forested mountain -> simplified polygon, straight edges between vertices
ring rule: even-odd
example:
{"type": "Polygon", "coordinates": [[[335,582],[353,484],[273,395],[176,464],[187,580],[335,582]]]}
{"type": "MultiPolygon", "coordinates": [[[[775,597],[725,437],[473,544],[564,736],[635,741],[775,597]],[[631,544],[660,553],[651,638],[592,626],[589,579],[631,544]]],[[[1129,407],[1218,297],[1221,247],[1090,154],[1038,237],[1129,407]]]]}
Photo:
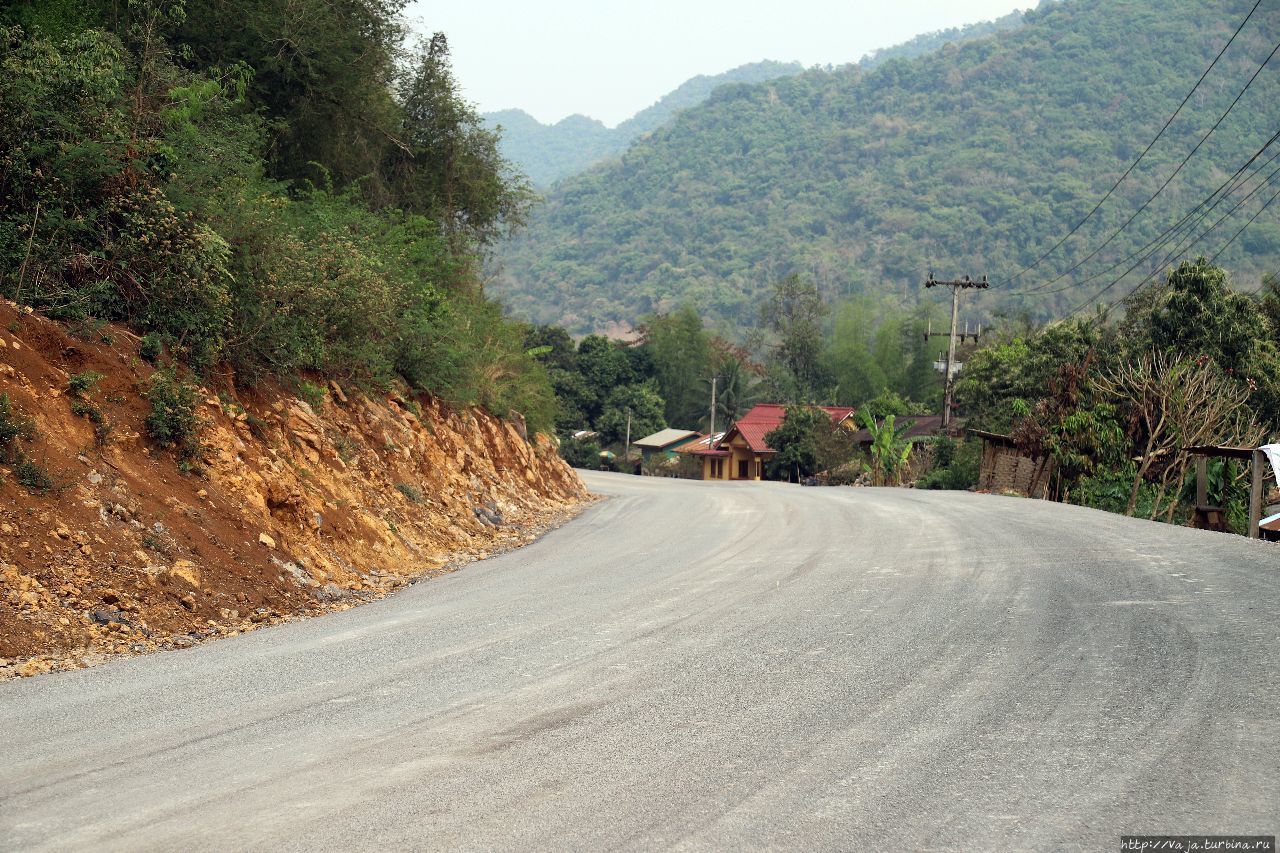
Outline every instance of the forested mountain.
{"type": "Polygon", "coordinates": [[[611,129],[598,120],[582,115],[571,115],[553,125],[544,125],[522,110],[513,109],[481,114],[490,129],[502,128],[501,152],[526,173],[535,186],[545,187],[566,176],[578,173],[603,159],[621,154],[634,140],[666,123],[679,111],[705,101],[717,87],[737,83],[757,83],[799,73],[804,69],[799,63],[763,61],[744,65],[718,75],[699,75],[687,81],[652,105],[611,129]]]}
{"type": "MultiPolygon", "coordinates": [[[[1013,292],[1045,284],[1106,241],[1159,187],[1221,115],[1269,53],[1280,30],[1280,10],[1264,3],[1166,133],[1095,217],[1031,274],[1009,281],[1079,223],[1156,134],[1252,6],[1247,0],[1069,0],[1026,13],[1025,26],[912,60],[893,59],[869,71],[856,67],[816,70],[754,86],[728,86],[632,146],[621,159],[560,183],[524,234],[505,245],[499,277],[490,286],[516,314],[582,331],[606,328],[689,302],[714,326],[737,334],[756,323],[761,296],[771,283],[794,271],[813,280],[827,299],[870,293],[908,305],[919,299],[924,276],[990,275],[994,287],[971,306],[975,317],[1001,310],[1043,318],[1067,312],[1111,280],[1110,274],[1085,282],[1159,235],[1248,161],[1276,131],[1274,103],[1280,94],[1280,67],[1267,67],[1168,188],[1095,257],[1070,276],[1038,292],[1013,292]]],[[[1280,265],[1280,226],[1264,215],[1218,259],[1246,286],[1280,265]]],[[[1265,189],[1191,252],[1213,253],[1272,193],[1265,189]]],[[[1267,169],[1203,223],[1202,230],[1272,171],[1267,169]]],[[[1163,251],[1137,270],[1165,265],[1163,251]]]]}

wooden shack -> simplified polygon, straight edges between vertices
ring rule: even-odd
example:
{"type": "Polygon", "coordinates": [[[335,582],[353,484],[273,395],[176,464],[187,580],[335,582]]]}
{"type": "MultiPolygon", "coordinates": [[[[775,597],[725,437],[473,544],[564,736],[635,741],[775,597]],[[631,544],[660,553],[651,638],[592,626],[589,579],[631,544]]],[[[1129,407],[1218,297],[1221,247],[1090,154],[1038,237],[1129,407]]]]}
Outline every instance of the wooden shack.
{"type": "Polygon", "coordinates": [[[1009,436],[970,428],[969,434],[982,440],[983,446],[978,487],[980,491],[1015,493],[1041,499],[1047,498],[1053,471],[1052,460],[1046,456],[1032,457],[1021,451],[1009,436]]]}

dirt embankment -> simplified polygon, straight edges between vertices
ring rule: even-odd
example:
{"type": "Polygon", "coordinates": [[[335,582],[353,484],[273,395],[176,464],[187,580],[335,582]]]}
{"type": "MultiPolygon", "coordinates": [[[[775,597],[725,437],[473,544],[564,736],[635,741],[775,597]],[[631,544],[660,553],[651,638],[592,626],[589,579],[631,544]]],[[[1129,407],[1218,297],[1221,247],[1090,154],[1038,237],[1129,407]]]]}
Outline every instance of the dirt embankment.
{"type": "Polygon", "coordinates": [[[28,418],[35,434],[12,442],[36,468],[0,467],[0,678],[88,665],[108,656],[175,648],[377,598],[411,581],[525,543],[571,515],[587,496],[581,483],[544,437],[526,441],[515,426],[478,410],[452,410],[433,398],[376,397],[331,383],[315,407],[281,390],[201,392],[202,449],[190,473],[146,435],[147,402],[141,396],[154,369],[139,358],[137,337],[113,326],[70,334],[63,326],[0,301],[0,395],[8,396],[15,419],[28,418]],[[52,481],[28,488],[38,468],[52,481]]]}

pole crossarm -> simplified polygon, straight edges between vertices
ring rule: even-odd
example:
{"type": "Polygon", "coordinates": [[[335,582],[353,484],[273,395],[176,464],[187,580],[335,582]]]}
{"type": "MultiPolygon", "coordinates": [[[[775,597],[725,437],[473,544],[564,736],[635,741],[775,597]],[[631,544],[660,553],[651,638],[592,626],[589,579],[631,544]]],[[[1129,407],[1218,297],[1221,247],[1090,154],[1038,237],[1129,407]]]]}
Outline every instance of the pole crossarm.
{"type": "Polygon", "coordinates": [[[937,280],[931,272],[924,285],[927,288],[932,288],[938,286],[944,286],[963,289],[988,289],[990,285],[985,274],[980,281],[972,279],[967,275],[960,279],[952,280],[937,280]]]}

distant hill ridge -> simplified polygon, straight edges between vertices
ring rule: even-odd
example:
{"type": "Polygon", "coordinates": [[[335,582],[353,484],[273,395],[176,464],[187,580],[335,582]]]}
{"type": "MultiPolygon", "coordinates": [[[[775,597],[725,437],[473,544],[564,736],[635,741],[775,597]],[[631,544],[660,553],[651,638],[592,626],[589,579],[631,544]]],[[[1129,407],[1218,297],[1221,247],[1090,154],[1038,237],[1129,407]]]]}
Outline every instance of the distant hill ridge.
{"type": "MultiPolygon", "coordinates": [[[[502,153],[522,170],[537,187],[547,187],[561,178],[580,172],[604,159],[620,155],[635,139],[667,123],[679,110],[694,106],[706,100],[717,87],[734,83],[753,84],[802,73],[802,63],[765,60],[740,66],[720,74],[695,76],[642,111],[611,129],[598,120],[581,114],[571,115],[551,125],[541,123],[523,110],[515,108],[481,114],[488,128],[503,128],[502,153]]],[[[869,70],[894,58],[914,58],[937,50],[949,43],[960,43],[1022,25],[1023,12],[1015,11],[999,19],[921,34],[901,44],[870,52],[856,64],[869,70]]]]}
{"type": "MultiPolygon", "coordinates": [[[[870,292],[904,304],[921,298],[920,283],[931,269],[944,276],[989,274],[996,286],[970,303],[975,314],[1005,312],[1044,319],[1068,311],[1110,281],[1105,269],[1155,237],[1245,162],[1274,133],[1274,104],[1280,96],[1280,71],[1268,67],[1221,126],[1153,205],[1092,261],[1043,292],[1014,294],[1004,281],[1050,247],[1090,210],[1160,128],[1253,4],[1248,0],[1073,0],[1043,4],[1024,16],[1025,24],[913,59],[876,56],[877,66],[816,69],[759,84],[724,87],[632,145],[619,159],[557,183],[527,229],[503,247],[491,289],[518,315],[582,332],[615,327],[688,302],[719,329],[740,332],[755,322],[759,300],[770,283],[793,271],[811,277],[830,299],[870,292]]],[[[1107,239],[1163,182],[1268,55],[1280,26],[1280,8],[1263,5],[1161,141],[1096,217],[1020,285],[1045,283],[1107,239]]],[[[1253,224],[1218,260],[1246,285],[1280,266],[1280,226],[1271,212],[1253,224]]],[[[1191,248],[1211,255],[1242,222],[1237,217],[1204,245],[1191,248]]],[[[1242,211],[1246,218],[1271,194],[1266,191],[1242,211]]]]}
{"type": "Polygon", "coordinates": [[[621,154],[635,139],[667,122],[680,110],[701,103],[719,86],[735,83],[755,83],[799,73],[804,70],[800,63],[763,61],[744,65],[718,75],[699,75],[687,81],[652,105],[611,129],[598,120],[579,114],[571,115],[552,125],[542,124],[523,110],[513,109],[481,114],[489,128],[502,126],[503,136],[500,147],[503,154],[526,173],[536,187],[546,187],[563,177],[580,172],[603,159],[621,154]]]}

